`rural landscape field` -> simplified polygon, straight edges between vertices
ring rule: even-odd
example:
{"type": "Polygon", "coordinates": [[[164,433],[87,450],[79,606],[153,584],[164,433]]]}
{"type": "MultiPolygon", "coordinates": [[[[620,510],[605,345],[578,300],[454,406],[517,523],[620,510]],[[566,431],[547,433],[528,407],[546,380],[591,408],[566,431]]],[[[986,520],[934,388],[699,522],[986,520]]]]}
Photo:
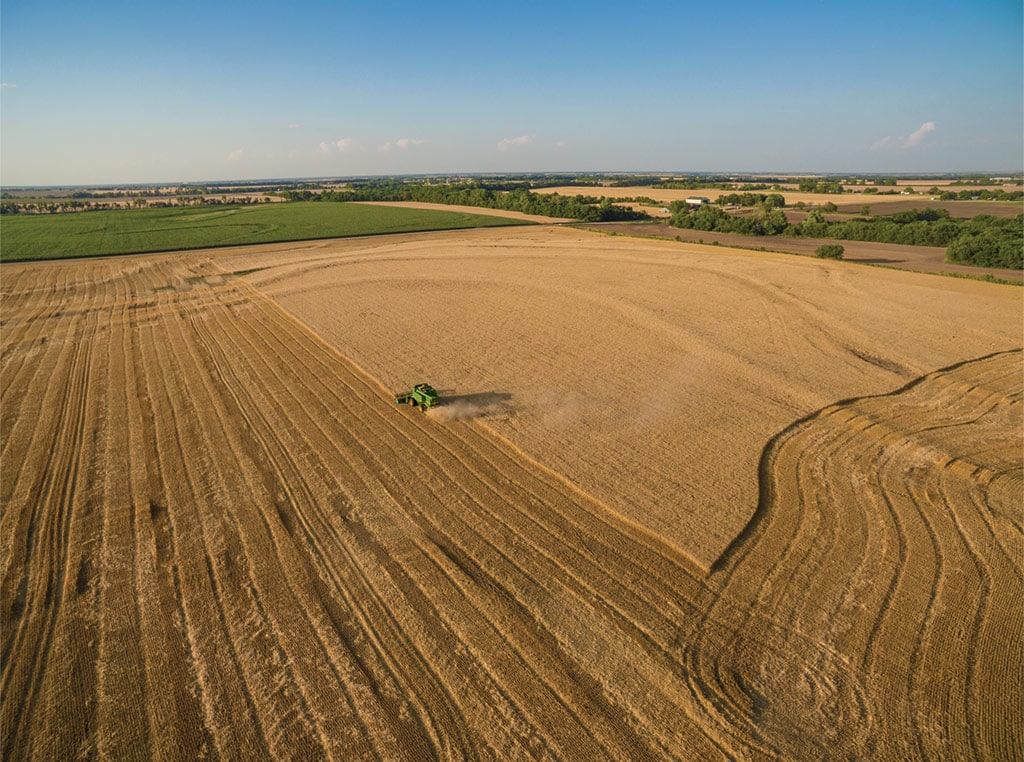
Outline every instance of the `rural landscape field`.
{"type": "Polygon", "coordinates": [[[205,207],[174,206],[170,207],[82,213],[11,215],[4,220],[4,241],[0,256],[6,261],[12,261],[141,253],[257,243],[328,238],[339,236],[390,234],[400,232],[525,224],[528,219],[495,218],[472,209],[440,209],[414,210],[356,204],[316,204],[299,202],[290,205],[205,207]]]}
{"type": "Polygon", "coordinates": [[[1020,287],[693,243],[612,236],[551,224],[296,242],[79,260],[5,262],[0,268],[0,525],[3,632],[0,749],[4,759],[967,759],[1024,758],[1022,453],[1024,344],[1020,287]],[[423,380],[437,387],[442,404],[424,413],[395,403],[394,395],[423,380]]]}
{"type": "Polygon", "coordinates": [[[1024,2],[929,0],[794,3],[476,2],[133,3],[8,0],[0,10],[0,762],[217,761],[1024,762],[1024,2]]]}

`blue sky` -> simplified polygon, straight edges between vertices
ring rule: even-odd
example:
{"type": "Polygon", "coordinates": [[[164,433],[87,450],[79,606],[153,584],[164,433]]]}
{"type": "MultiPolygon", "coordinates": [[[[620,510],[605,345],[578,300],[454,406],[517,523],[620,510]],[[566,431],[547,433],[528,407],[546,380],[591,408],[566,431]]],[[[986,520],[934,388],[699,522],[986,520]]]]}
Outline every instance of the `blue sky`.
{"type": "Polygon", "coordinates": [[[491,171],[628,171],[877,172],[1022,171],[1024,167],[1022,0],[797,0],[774,2],[557,2],[302,2],[148,2],[3,0],[0,17],[0,182],[7,186],[491,171]]]}

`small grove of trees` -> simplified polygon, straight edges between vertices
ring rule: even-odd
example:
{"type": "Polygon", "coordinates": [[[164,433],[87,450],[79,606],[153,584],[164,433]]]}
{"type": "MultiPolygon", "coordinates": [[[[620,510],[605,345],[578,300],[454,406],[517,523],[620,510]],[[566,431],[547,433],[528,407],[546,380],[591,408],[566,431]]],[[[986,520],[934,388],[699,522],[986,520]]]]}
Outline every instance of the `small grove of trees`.
{"type": "Polygon", "coordinates": [[[843,259],[844,252],[844,248],[842,245],[834,244],[823,244],[816,249],[816,256],[819,258],[823,258],[839,260],[843,259]]]}
{"type": "Polygon", "coordinates": [[[823,238],[933,246],[947,246],[959,235],[962,221],[951,219],[949,213],[942,209],[900,211],[891,215],[836,221],[826,221],[821,210],[812,210],[804,221],[796,227],[795,233],[804,237],[823,238]]]}
{"type": "Polygon", "coordinates": [[[838,180],[811,178],[798,179],[798,188],[800,192],[841,194],[845,190],[842,184],[838,180]]]}
{"type": "Polygon", "coordinates": [[[1012,219],[1000,219],[987,215],[978,215],[967,222],[960,234],[948,247],[946,257],[947,261],[985,267],[994,267],[1014,269],[1024,269],[1024,214],[1012,219]]]}
{"type": "Polygon", "coordinates": [[[790,230],[791,227],[782,209],[766,205],[755,207],[754,215],[746,216],[734,216],[727,213],[720,207],[715,205],[705,205],[695,208],[691,208],[683,202],[675,201],[670,204],[670,225],[681,228],[709,231],[755,235],[780,235],[790,230]]]}
{"type": "Polygon", "coordinates": [[[754,207],[760,205],[772,208],[780,208],[786,205],[784,195],[776,193],[769,194],[750,192],[746,192],[721,195],[717,198],[716,203],[720,205],[736,205],[746,207],[754,207]]]}

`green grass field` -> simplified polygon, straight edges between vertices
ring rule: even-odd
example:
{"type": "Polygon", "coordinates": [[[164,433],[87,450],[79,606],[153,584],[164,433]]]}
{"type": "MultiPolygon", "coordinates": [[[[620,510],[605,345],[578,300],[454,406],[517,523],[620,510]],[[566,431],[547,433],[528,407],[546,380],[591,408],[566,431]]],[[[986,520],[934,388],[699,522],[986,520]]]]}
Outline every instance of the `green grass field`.
{"type": "Polygon", "coordinates": [[[341,203],[289,202],[255,206],[181,207],[154,209],[103,211],[42,215],[5,215],[0,218],[0,261],[15,261],[156,252],[235,245],[463,228],[531,224],[524,221],[452,211],[440,211],[341,203]]]}

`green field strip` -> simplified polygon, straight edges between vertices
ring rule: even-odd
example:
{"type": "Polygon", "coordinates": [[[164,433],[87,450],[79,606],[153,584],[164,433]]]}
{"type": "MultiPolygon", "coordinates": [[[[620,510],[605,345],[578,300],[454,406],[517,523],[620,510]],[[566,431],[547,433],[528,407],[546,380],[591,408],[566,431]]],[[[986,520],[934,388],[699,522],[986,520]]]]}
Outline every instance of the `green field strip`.
{"type": "Polygon", "coordinates": [[[251,206],[233,206],[211,210],[207,207],[179,207],[133,210],[110,210],[40,215],[5,215],[0,221],[0,260],[8,262],[158,252],[227,246],[440,230],[532,224],[522,220],[460,212],[342,203],[288,202],[251,206]]]}

